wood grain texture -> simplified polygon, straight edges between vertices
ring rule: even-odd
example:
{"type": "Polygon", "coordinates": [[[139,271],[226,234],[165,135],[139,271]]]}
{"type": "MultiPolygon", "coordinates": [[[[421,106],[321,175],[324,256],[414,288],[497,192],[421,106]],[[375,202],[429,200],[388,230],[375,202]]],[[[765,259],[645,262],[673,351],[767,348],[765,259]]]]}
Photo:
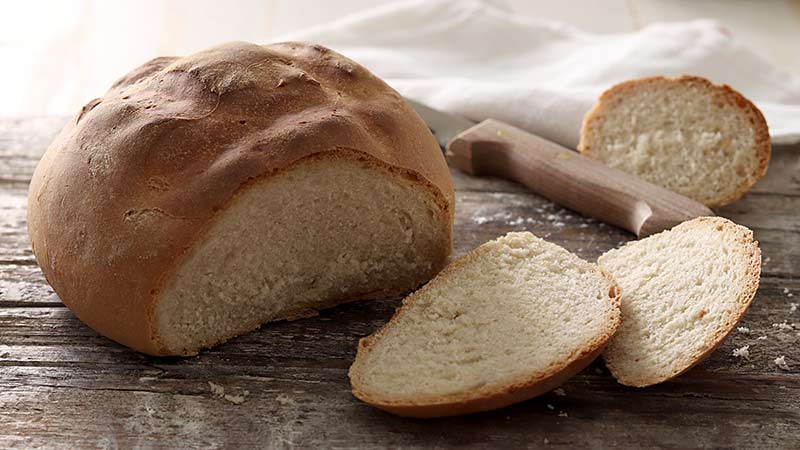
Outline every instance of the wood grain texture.
{"type": "MultiPolygon", "coordinates": [[[[761,287],[742,324],[749,332],[735,331],[709,359],[677,380],[650,388],[636,389],[617,385],[599,360],[563,386],[566,397],[553,393],[497,411],[462,417],[428,421],[398,418],[366,406],[350,395],[347,374],[358,340],[384,324],[400,300],[391,299],[342,305],[310,319],[272,324],[192,358],[154,358],[135,353],[106,339],[80,323],[59,301],[36,266],[26,238],[25,211],[27,184],[37,159],[66,118],[20,120],[0,120],[0,447],[205,447],[342,447],[353,448],[466,446],[484,448],[562,447],[566,448],[661,447],[794,448],[800,440],[800,310],[791,313],[791,304],[800,301],[800,147],[775,149],[769,173],[745,198],[715,212],[753,229],[761,245],[764,260],[761,287]],[[234,396],[249,392],[239,405],[213,394],[210,381],[234,396]],[[733,349],[750,344],[750,359],[733,357],[733,349]],[[790,369],[778,369],[773,360],[783,354],[790,369]]],[[[454,171],[457,193],[455,254],[461,254],[510,230],[529,230],[590,260],[634,236],[565,210],[507,181],[471,177],[454,171]]]]}

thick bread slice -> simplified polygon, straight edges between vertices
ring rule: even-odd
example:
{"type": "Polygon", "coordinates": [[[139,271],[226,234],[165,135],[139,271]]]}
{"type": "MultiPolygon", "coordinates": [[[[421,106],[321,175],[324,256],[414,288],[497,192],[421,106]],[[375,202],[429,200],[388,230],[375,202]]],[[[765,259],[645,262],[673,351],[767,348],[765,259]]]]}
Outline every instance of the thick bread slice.
{"type": "Polygon", "coordinates": [[[759,285],[761,254],[750,230],[721,217],[703,217],[682,223],[672,229],[607,252],[599,258],[598,264],[615,278],[621,287],[622,323],[619,331],[609,344],[603,355],[609,369],[619,382],[626,385],[642,387],[662,382],[682,374],[709,355],[731,331],[747,310],[759,285]]]}
{"type": "Polygon", "coordinates": [[[682,76],[677,78],[651,77],[621,83],[604,92],[595,106],[584,119],[578,148],[585,155],[598,159],[611,166],[694,199],[711,207],[727,204],[737,200],[766,172],[771,151],[768,127],[762,114],[750,101],[726,85],[715,85],[705,79],[691,76],[682,76]]]}
{"type": "Polygon", "coordinates": [[[620,324],[616,282],[596,267],[557,246],[526,233],[512,233],[485,244],[454,262],[424,287],[404,300],[403,305],[383,328],[360,342],[357,357],[349,372],[354,396],[381,409],[404,416],[423,417],[451,416],[498,408],[539,395],[552,389],[581,370],[595,358],[620,324]]]}

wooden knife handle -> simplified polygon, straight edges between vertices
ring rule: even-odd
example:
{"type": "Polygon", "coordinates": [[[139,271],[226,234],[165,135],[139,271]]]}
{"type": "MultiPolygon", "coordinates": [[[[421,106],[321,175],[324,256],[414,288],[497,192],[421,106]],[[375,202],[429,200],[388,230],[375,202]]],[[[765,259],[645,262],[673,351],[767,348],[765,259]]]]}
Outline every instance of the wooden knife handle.
{"type": "Polygon", "coordinates": [[[458,169],[474,175],[488,175],[512,180],[553,201],[583,214],[630,231],[640,237],[658,232],[695,217],[714,215],[709,208],[693,200],[625,173],[547,140],[499,121],[488,119],[461,133],[447,145],[447,160],[458,169]]]}

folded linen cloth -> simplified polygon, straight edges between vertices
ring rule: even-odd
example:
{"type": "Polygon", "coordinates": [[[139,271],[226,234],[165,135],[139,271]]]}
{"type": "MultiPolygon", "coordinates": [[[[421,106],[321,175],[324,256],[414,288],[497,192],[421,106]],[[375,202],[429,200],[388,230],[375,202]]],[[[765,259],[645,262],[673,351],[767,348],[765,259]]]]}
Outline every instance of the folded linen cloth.
{"type": "Polygon", "coordinates": [[[477,121],[490,117],[502,120],[572,148],[577,145],[582,118],[603,91],[618,82],[643,76],[692,74],[730,85],[755,102],[766,117],[774,144],[800,142],[800,78],[773,65],[738,41],[721,25],[711,20],[654,24],[632,33],[610,34],[590,34],[558,22],[518,15],[493,3],[482,1],[441,1],[417,0],[387,4],[328,24],[287,35],[286,39],[313,41],[330,47],[366,66],[404,95],[439,109],[460,114],[477,121]]]}

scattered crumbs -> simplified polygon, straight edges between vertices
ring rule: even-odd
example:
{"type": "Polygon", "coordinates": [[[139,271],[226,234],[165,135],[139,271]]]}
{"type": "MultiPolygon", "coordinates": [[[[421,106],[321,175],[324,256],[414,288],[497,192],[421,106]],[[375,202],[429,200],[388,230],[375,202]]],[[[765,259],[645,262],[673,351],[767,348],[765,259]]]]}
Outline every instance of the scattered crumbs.
{"type": "Polygon", "coordinates": [[[296,405],[296,402],[290,397],[284,394],[279,394],[276,398],[275,400],[282,405],[296,405]]]}
{"type": "Polygon", "coordinates": [[[748,334],[750,333],[750,329],[747,327],[742,326],[737,328],[737,331],[744,334],[748,334]]]}
{"type": "Polygon", "coordinates": [[[786,361],[786,360],[785,356],[780,356],[774,359],[774,361],[775,365],[779,368],[783,370],[789,370],[789,367],[786,361]]]}
{"type": "Polygon", "coordinates": [[[766,337],[768,336],[765,335],[757,337],[757,340],[765,340],[768,338],[766,337]]]}
{"type": "Polygon", "coordinates": [[[212,394],[218,397],[237,405],[244,403],[245,399],[249,395],[249,391],[245,390],[240,394],[226,394],[223,386],[210,381],[208,383],[211,389],[212,394]]]}
{"type": "Polygon", "coordinates": [[[559,417],[562,417],[567,418],[568,416],[568,414],[566,412],[562,411],[561,410],[558,414],[559,417]]]}
{"type": "Polygon", "coordinates": [[[770,263],[771,259],[770,257],[766,257],[763,261],[764,264],[770,263]]]}
{"type": "Polygon", "coordinates": [[[553,410],[555,409],[553,405],[552,404],[548,404],[546,405],[548,409],[553,410]]]}
{"type": "Polygon", "coordinates": [[[550,441],[548,441],[550,440],[546,438],[545,437],[543,441],[545,445],[548,445],[550,441]]]}
{"type": "Polygon", "coordinates": [[[745,345],[745,346],[733,350],[733,356],[741,358],[748,359],[750,355],[749,350],[749,345],[745,345]]]}
{"type": "Polygon", "coordinates": [[[553,391],[556,396],[560,396],[565,397],[566,395],[566,393],[564,389],[562,388],[558,388],[553,391]]]}
{"type": "Polygon", "coordinates": [[[519,225],[525,222],[525,220],[523,217],[519,217],[516,219],[508,222],[508,225],[515,226],[519,225]]]}
{"type": "Polygon", "coordinates": [[[547,220],[554,221],[555,221],[560,218],[558,215],[554,214],[550,214],[547,216],[547,220]]]}
{"type": "Polygon", "coordinates": [[[239,405],[243,403],[248,395],[249,395],[249,391],[245,390],[240,394],[236,395],[226,394],[223,398],[228,401],[234,404],[239,405]]]}
{"type": "Polygon", "coordinates": [[[224,387],[218,384],[217,384],[210,381],[208,383],[211,389],[212,394],[213,394],[219,397],[223,397],[225,395],[225,391],[224,387]]]}
{"type": "Polygon", "coordinates": [[[564,227],[565,225],[565,223],[560,221],[557,221],[552,224],[556,227],[564,227]]]}
{"type": "Polygon", "coordinates": [[[586,223],[583,223],[579,225],[579,228],[587,228],[590,226],[586,223]]]}
{"type": "Polygon", "coordinates": [[[498,221],[506,221],[510,220],[512,216],[509,212],[498,213],[490,216],[473,216],[472,219],[476,224],[481,225],[489,222],[498,221]]]}
{"type": "Polygon", "coordinates": [[[798,307],[798,304],[796,303],[790,303],[790,308],[789,313],[791,314],[797,311],[798,307]]]}
{"type": "Polygon", "coordinates": [[[792,325],[791,325],[784,321],[785,322],[779,323],[773,323],[772,326],[773,328],[777,328],[781,330],[791,330],[793,329],[792,325]]]}
{"type": "Polygon", "coordinates": [[[788,288],[783,288],[783,292],[784,294],[788,294],[790,292],[788,288]]]}

